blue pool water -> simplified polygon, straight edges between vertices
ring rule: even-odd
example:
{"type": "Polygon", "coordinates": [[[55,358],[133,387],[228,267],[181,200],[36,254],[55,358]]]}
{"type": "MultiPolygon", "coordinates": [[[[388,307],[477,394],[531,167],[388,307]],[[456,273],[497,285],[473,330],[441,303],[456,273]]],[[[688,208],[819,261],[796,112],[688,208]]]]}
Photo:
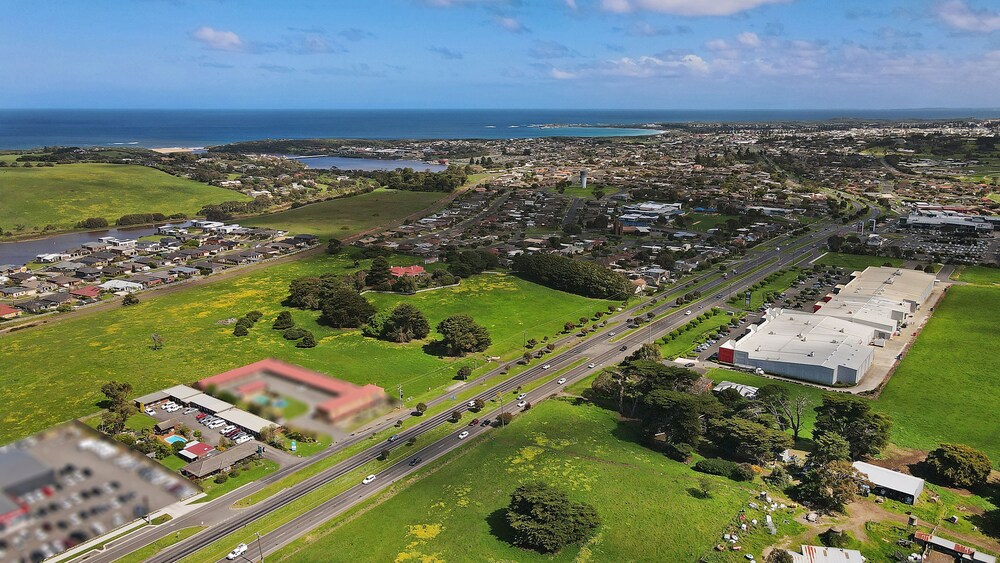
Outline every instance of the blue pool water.
{"type": "Polygon", "coordinates": [[[186,441],[183,437],[175,435],[164,438],[166,439],[164,440],[172,444],[175,443],[186,443],[186,441]]]}

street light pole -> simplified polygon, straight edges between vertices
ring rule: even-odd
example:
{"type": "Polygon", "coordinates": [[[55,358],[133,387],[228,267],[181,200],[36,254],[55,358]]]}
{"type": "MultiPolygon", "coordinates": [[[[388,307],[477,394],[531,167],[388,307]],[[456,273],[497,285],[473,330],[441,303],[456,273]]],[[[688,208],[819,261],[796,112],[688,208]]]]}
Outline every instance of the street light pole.
{"type": "Polygon", "coordinates": [[[259,532],[255,532],[256,536],[257,536],[259,552],[260,556],[260,563],[264,563],[264,556],[262,550],[261,540],[261,536],[259,532]]]}

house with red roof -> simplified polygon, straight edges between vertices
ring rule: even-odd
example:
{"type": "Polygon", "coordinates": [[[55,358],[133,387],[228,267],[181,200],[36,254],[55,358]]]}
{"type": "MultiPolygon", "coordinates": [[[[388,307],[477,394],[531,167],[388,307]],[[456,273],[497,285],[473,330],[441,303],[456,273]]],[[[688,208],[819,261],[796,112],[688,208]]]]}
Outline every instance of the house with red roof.
{"type": "Polygon", "coordinates": [[[390,271],[391,275],[398,278],[403,277],[415,277],[426,273],[425,269],[419,265],[415,265],[411,266],[391,266],[390,271]]]}
{"type": "Polygon", "coordinates": [[[0,303],[0,319],[11,319],[19,317],[23,311],[0,303]]]}
{"type": "Polygon", "coordinates": [[[90,286],[79,287],[71,290],[70,295],[81,300],[86,299],[97,299],[101,294],[101,289],[97,286],[90,285],[90,286]]]}

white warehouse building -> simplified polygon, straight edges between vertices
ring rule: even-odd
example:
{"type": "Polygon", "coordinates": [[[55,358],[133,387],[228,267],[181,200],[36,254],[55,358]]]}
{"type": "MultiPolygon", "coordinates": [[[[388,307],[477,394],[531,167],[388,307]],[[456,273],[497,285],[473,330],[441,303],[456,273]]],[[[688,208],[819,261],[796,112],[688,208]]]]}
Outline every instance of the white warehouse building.
{"type": "Polygon", "coordinates": [[[759,324],[748,327],[745,335],[737,340],[729,340],[720,347],[718,357],[720,362],[826,385],[854,385],[860,382],[874,361],[874,345],[881,346],[898,331],[928,299],[936,284],[936,276],[920,271],[886,267],[871,267],[861,272],[854,272],[852,280],[815,305],[813,314],[777,309],[768,310],[759,324]]]}
{"type": "Polygon", "coordinates": [[[766,312],[762,324],[748,326],[746,335],[736,341],[731,340],[723,344],[719,351],[719,359],[737,366],[756,369],[825,385],[843,384],[853,385],[858,383],[872,363],[875,349],[870,345],[876,332],[871,327],[835,318],[779,309],[771,309],[766,312]]]}

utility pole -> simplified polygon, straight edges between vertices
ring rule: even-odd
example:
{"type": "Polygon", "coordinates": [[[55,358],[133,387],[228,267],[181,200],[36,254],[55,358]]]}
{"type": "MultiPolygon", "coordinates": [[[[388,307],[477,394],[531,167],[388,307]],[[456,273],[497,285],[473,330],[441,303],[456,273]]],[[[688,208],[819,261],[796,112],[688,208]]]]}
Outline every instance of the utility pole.
{"type": "Polygon", "coordinates": [[[257,536],[259,552],[260,556],[260,563],[264,563],[264,556],[262,551],[261,536],[259,532],[255,532],[256,536],[257,536]]]}
{"type": "Polygon", "coordinates": [[[500,401],[500,414],[498,417],[501,423],[501,427],[505,426],[504,421],[503,423],[504,405],[503,395],[502,391],[498,391],[498,397],[500,401]]]}
{"type": "Polygon", "coordinates": [[[402,405],[405,407],[404,400],[404,396],[401,383],[400,385],[399,383],[397,386],[398,391],[398,395],[402,405]]]}

